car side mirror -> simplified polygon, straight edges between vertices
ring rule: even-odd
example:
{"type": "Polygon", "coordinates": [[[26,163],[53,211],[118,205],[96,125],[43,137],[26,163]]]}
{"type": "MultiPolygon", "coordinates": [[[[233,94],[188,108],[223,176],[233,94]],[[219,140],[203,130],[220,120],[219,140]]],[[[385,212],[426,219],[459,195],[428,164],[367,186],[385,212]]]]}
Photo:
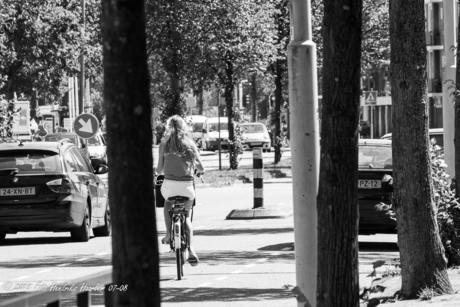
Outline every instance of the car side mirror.
{"type": "Polygon", "coordinates": [[[98,175],[105,174],[108,172],[108,166],[104,165],[99,165],[96,167],[95,174],[100,174],[98,175]]]}
{"type": "Polygon", "coordinates": [[[86,146],[85,143],[81,143],[81,147],[83,150],[86,146]]]}
{"type": "Polygon", "coordinates": [[[202,133],[206,133],[206,129],[202,129],[202,133]]]}

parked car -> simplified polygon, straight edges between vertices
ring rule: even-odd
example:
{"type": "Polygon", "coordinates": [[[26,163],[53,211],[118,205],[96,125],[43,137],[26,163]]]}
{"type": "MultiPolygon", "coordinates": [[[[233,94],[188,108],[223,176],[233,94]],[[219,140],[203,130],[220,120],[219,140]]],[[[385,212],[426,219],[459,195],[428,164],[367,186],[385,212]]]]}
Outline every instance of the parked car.
{"type": "Polygon", "coordinates": [[[7,234],[25,231],[70,231],[72,240],[76,242],[85,242],[89,240],[92,228],[95,236],[107,236],[111,235],[110,211],[106,186],[97,175],[107,173],[108,169],[107,165],[98,165],[94,171],[89,160],[81,154],[76,145],[66,139],[58,142],[22,142],[0,144],[0,241],[4,240],[7,234]]]}
{"type": "Polygon", "coordinates": [[[359,139],[358,174],[358,194],[359,216],[359,229],[361,234],[386,233],[396,233],[396,222],[389,217],[384,211],[377,211],[375,206],[382,202],[387,204],[391,204],[392,185],[382,179],[387,175],[392,176],[392,153],[391,140],[371,139],[359,139]]]}
{"type": "MultiPolygon", "coordinates": [[[[219,124],[219,117],[212,117],[206,119],[203,124],[202,135],[202,150],[218,150],[219,130],[218,128],[219,124]]],[[[220,117],[220,136],[221,148],[227,148],[228,144],[228,117],[220,117]]]]}
{"type": "Polygon", "coordinates": [[[264,152],[271,152],[271,141],[269,133],[265,125],[261,123],[245,123],[241,125],[243,140],[243,150],[247,150],[256,147],[262,147],[264,152]]]}
{"type": "MultiPolygon", "coordinates": [[[[95,167],[100,164],[108,165],[107,150],[107,144],[105,139],[100,132],[95,135],[95,136],[87,140],[87,146],[89,157],[94,168],[95,167]]],[[[46,135],[44,141],[49,141],[53,142],[61,140],[65,138],[69,139],[84,153],[84,141],[73,132],[63,132],[61,133],[55,133],[46,135]]]]}
{"type": "MultiPolygon", "coordinates": [[[[443,128],[430,128],[429,131],[429,136],[430,140],[434,138],[436,141],[436,145],[441,146],[439,147],[444,147],[443,130],[443,128]]],[[[385,139],[390,140],[392,139],[392,133],[389,133],[382,136],[381,139],[385,139]]]]}

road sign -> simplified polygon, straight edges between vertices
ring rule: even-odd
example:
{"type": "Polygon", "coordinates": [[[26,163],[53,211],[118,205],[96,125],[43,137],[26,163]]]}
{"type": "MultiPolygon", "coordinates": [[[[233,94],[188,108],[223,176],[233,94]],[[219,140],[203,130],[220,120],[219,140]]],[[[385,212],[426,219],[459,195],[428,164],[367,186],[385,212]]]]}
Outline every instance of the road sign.
{"type": "Polygon", "coordinates": [[[76,134],[80,137],[84,139],[89,139],[95,135],[98,132],[99,128],[99,122],[97,118],[93,115],[89,113],[83,113],[76,117],[73,124],[73,128],[76,134]]]}
{"type": "Polygon", "coordinates": [[[365,105],[376,105],[377,96],[378,92],[376,91],[366,91],[364,92],[365,98],[365,105]]]}

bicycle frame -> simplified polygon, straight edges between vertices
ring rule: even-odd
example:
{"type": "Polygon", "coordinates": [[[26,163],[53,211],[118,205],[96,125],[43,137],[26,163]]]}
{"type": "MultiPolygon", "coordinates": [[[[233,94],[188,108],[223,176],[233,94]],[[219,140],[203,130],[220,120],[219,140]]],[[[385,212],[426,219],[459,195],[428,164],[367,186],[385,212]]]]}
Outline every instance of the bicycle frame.
{"type": "Polygon", "coordinates": [[[185,222],[186,224],[187,211],[185,208],[185,203],[174,200],[173,206],[169,213],[171,217],[171,238],[170,243],[171,251],[176,253],[177,272],[178,280],[180,280],[183,275],[183,266],[187,259],[188,246],[187,239],[187,232],[185,222]]]}

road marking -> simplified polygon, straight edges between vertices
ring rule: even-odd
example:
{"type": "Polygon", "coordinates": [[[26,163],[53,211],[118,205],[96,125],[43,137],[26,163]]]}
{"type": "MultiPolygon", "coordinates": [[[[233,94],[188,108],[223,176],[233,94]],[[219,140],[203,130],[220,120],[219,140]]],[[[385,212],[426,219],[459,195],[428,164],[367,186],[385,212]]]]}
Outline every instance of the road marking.
{"type": "Polygon", "coordinates": [[[52,271],[52,269],[44,269],[46,270],[42,270],[34,273],[37,274],[45,273],[51,271],[52,271]]]}
{"type": "Polygon", "coordinates": [[[207,226],[195,226],[197,227],[192,227],[195,229],[207,228],[207,226]]]}
{"type": "Polygon", "coordinates": [[[286,251],[291,250],[291,247],[286,247],[281,249],[282,251],[286,251]]]}
{"type": "Polygon", "coordinates": [[[219,281],[229,278],[226,276],[222,276],[215,279],[215,280],[219,281]]]}
{"type": "Polygon", "coordinates": [[[29,277],[30,277],[30,275],[28,276],[23,276],[13,279],[14,280],[18,280],[25,279],[29,277]]]}
{"type": "Polygon", "coordinates": [[[284,206],[285,204],[286,203],[282,203],[278,204],[278,206],[284,206]]]}
{"type": "Polygon", "coordinates": [[[232,274],[238,274],[242,272],[242,270],[238,270],[236,271],[230,273],[232,274]]]}
{"type": "Polygon", "coordinates": [[[244,266],[248,268],[253,267],[256,265],[254,264],[247,264],[249,265],[244,266]]]}
{"type": "Polygon", "coordinates": [[[110,253],[108,252],[99,252],[101,253],[96,254],[96,256],[100,256],[105,255],[110,253]]]}
{"type": "Polygon", "coordinates": [[[194,289],[187,289],[181,292],[182,293],[188,293],[194,291],[194,289]]]}
{"type": "Polygon", "coordinates": [[[203,287],[213,284],[211,283],[203,283],[203,284],[196,286],[199,287],[203,287]]]}
{"type": "Polygon", "coordinates": [[[163,298],[163,301],[169,300],[175,298],[175,296],[170,296],[163,298]]]}
{"type": "Polygon", "coordinates": [[[281,254],[279,252],[275,252],[270,254],[272,255],[270,256],[276,256],[281,254]]]}
{"type": "Polygon", "coordinates": [[[84,261],[89,259],[91,258],[81,258],[79,259],[75,260],[77,261],[84,261]]]}
{"type": "Polygon", "coordinates": [[[269,259],[267,258],[263,258],[256,261],[259,262],[264,262],[269,259]]]}
{"type": "Polygon", "coordinates": [[[61,264],[57,265],[57,266],[61,266],[61,267],[70,265],[70,263],[65,263],[61,264]]]}

